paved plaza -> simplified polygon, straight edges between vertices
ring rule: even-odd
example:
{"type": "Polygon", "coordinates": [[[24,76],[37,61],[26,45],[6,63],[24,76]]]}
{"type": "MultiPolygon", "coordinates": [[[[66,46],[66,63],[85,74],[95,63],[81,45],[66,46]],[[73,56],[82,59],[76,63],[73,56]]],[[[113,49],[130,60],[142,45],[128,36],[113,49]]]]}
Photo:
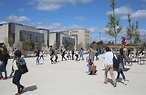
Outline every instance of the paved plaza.
{"type": "MultiPolygon", "coordinates": [[[[102,70],[104,62],[103,55],[100,55],[99,58],[100,60],[94,62],[97,67],[97,71],[98,70],[96,75],[87,75],[86,70],[86,61],[78,61],[72,60],[62,61],[61,60],[59,55],[59,62],[55,64],[50,64],[50,57],[48,56],[45,57],[45,61],[44,62],[41,58],[40,62],[40,66],[35,64],[35,59],[34,57],[30,58],[25,58],[26,61],[29,69],[29,72],[23,75],[21,79],[21,83],[26,86],[24,93],[21,95],[146,95],[146,65],[140,65],[134,62],[132,67],[127,66],[125,67],[130,68],[130,70],[124,73],[128,81],[127,86],[120,82],[117,82],[117,87],[113,87],[111,83],[109,82],[107,83],[109,84],[104,84],[104,71],[102,70]]],[[[13,84],[12,83],[12,78],[10,78],[6,80],[0,80],[0,95],[13,95],[15,94],[17,90],[15,85],[13,84]]],[[[12,59],[9,59],[8,66],[7,65],[8,76],[10,73],[11,69],[11,65],[12,59]]],[[[108,75],[109,80],[111,79],[109,72],[108,75]]],[[[115,76],[116,76],[117,72],[114,72],[115,76]]]]}

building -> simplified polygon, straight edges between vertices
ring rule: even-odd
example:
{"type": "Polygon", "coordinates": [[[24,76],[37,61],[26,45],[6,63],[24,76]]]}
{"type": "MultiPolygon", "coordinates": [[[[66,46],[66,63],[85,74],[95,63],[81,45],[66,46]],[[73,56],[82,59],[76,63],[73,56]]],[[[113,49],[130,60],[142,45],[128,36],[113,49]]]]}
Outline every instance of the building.
{"type": "Polygon", "coordinates": [[[90,43],[90,30],[84,29],[78,29],[80,30],[75,30],[63,31],[61,32],[66,32],[68,34],[72,36],[77,36],[77,47],[80,48],[81,47],[85,49],[86,51],[90,43]]]}
{"type": "Polygon", "coordinates": [[[38,29],[34,27],[24,25],[11,22],[9,23],[0,24],[0,34],[1,32],[0,39],[0,45],[6,44],[5,45],[8,47],[16,48],[19,49],[29,51],[36,49],[42,49],[42,47],[46,47],[49,46],[49,30],[45,29],[38,29]]]}
{"type": "Polygon", "coordinates": [[[76,40],[77,37],[75,36],[71,36],[66,33],[62,32],[52,32],[48,35],[51,36],[49,38],[49,42],[50,46],[54,47],[55,49],[56,47],[59,48],[63,47],[72,49],[75,48],[76,50],[76,46],[77,42],[76,44],[77,40],[76,42],[77,38],[76,40]]]}

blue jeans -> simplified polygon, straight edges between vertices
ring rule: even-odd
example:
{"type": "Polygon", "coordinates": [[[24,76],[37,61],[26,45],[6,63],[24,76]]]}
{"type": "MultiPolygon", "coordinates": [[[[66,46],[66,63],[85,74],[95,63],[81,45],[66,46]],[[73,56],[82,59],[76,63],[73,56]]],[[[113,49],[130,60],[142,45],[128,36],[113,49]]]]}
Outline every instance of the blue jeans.
{"type": "Polygon", "coordinates": [[[83,54],[80,54],[80,59],[81,57],[83,61],[84,59],[83,54]]]}
{"type": "Polygon", "coordinates": [[[119,77],[121,72],[121,74],[123,79],[125,80],[125,76],[123,72],[124,71],[118,71],[117,80],[119,77]]]}
{"type": "Polygon", "coordinates": [[[2,65],[0,67],[0,76],[2,76],[3,78],[2,72],[6,73],[5,74],[5,77],[7,77],[7,73],[6,69],[7,63],[2,63],[2,65]]]}
{"type": "Polygon", "coordinates": [[[39,56],[37,56],[36,59],[36,64],[39,64],[39,56]]]}

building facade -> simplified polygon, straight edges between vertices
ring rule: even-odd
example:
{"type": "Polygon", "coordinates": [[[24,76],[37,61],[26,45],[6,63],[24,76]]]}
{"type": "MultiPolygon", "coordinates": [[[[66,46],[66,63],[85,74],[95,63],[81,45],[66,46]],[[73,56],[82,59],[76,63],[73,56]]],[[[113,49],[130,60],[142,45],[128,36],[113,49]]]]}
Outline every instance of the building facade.
{"type": "Polygon", "coordinates": [[[76,30],[62,31],[65,32],[70,35],[73,36],[77,36],[77,47],[80,48],[81,47],[85,49],[86,51],[90,43],[90,30],[84,29],[78,29],[80,30],[76,30]]]}
{"type": "Polygon", "coordinates": [[[8,47],[14,47],[12,48],[22,49],[20,50],[24,49],[29,51],[33,50],[37,48],[38,49],[42,49],[42,47],[46,47],[49,46],[49,30],[45,29],[38,29],[34,27],[24,25],[11,22],[9,23],[0,24],[0,34],[1,32],[0,39],[0,45],[4,44],[8,47]]]}
{"type": "Polygon", "coordinates": [[[52,32],[49,34],[50,38],[49,40],[50,46],[51,46],[55,48],[57,47],[58,48],[62,48],[63,47],[72,49],[71,48],[77,49],[76,48],[76,43],[77,45],[76,41],[77,43],[76,38],[78,37],[74,36],[71,36],[66,33],[62,32],[52,32]]]}

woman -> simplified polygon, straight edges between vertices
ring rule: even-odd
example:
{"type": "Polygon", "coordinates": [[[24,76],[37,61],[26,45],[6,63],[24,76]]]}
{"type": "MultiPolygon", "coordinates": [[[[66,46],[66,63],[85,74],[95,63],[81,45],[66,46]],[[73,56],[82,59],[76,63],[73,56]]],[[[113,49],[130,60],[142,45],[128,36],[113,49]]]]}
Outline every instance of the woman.
{"type": "Polygon", "coordinates": [[[15,72],[13,78],[12,82],[17,86],[18,92],[14,95],[20,95],[23,91],[25,87],[24,86],[20,84],[20,80],[22,75],[22,72],[18,69],[18,65],[15,65],[18,64],[20,65],[21,64],[25,65],[23,64],[26,64],[25,60],[21,57],[21,51],[20,50],[16,50],[14,54],[15,58],[16,56],[16,60],[14,60],[13,64],[13,68],[15,72]]]}
{"type": "MultiPolygon", "coordinates": [[[[123,60],[127,58],[126,57],[123,53],[123,48],[120,48],[120,53],[117,58],[118,58],[119,65],[120,63],[123,67],[124,70],[124,64],[123,60]]],[[[120,75],[121,74],[123,78],[125,86],[127,83],[127,82],[124,74],[122,69],[118,68],[120,69],[116,72],[118,72],[117,76],[117,80],[116,78],[117,81],[120,75]]]]}
{"type": "Polygon", "coordinates": [[[5,74],[5,77],[3,77],[2,73],[1,75],[1,79],[2,77],[5,81],[7,78],[7,72],[6,68],[8,61],[8,60],[10,57],[10,55],[9,55],[6,47],[3,47],[3,50],[1,56],[2,65],[1,66],[2,70],[1,68],[1,74],[3,70],[5,74]]]}
{"type": "MultiPolygon", "coordinates": [[[[94,62],[94,58],[95,54],[94,51],[91,46],[88,48],[89,57],[89,61],[88,65],[91,66],[95,64],[92,62],[94,62]]],[[[96,74],[97,70],[93,71],[90,71],[89,75],[91,75],[96,74]]]]}

